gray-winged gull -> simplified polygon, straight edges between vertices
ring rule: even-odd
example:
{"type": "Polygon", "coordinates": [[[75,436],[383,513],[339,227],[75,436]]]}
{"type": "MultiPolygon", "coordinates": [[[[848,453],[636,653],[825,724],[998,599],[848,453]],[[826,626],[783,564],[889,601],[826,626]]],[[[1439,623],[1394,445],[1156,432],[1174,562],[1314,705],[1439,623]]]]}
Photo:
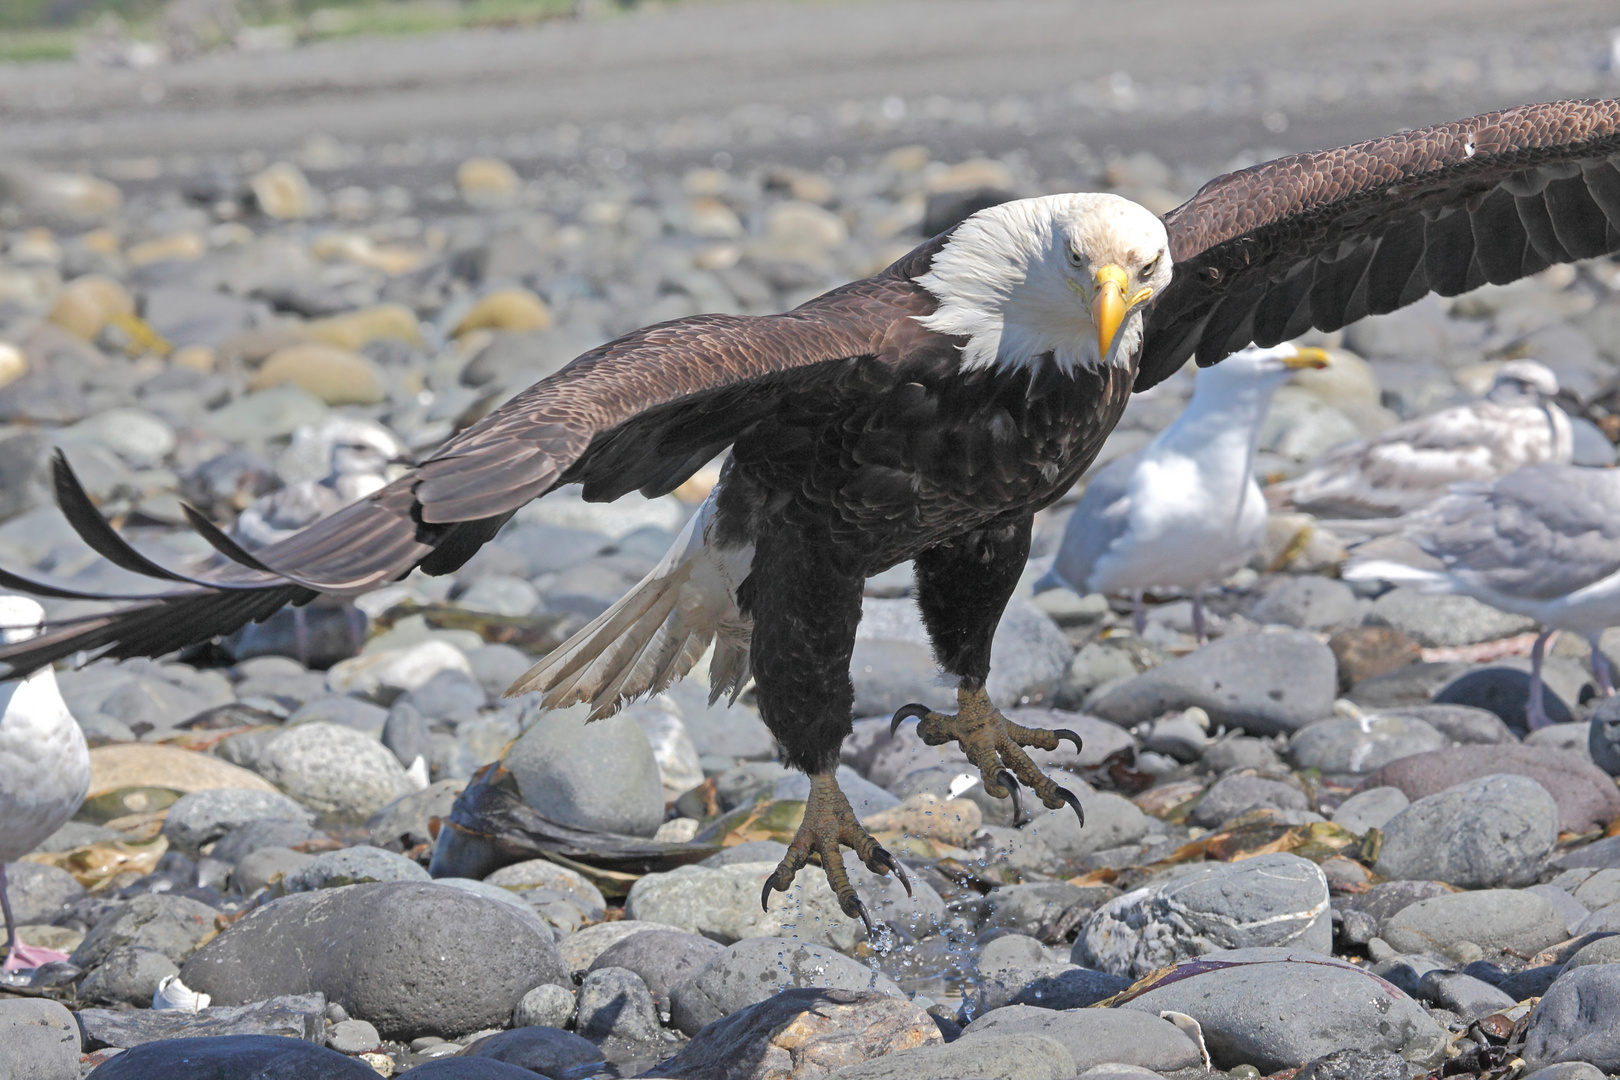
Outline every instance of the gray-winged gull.
{"type": "MultiPolygon", "coordinates": [[[[85,738],[59,692],[53,669],[46,666],[24,679],[0,682],[0,912],[6,924],[7,948],[4,970],[24,969],[67,958],[61,952],[29,946],[20,941],[7,894],[4,864],[30,852],[71,818],[83,801],[90,784],[90,760],[85,738]]],[[[39,604],[24,597],[0,595],[0,638],[9,643],[26,639],[37,633],[45,613],[39,604]]]]}
{"type": "Polygon", "coordinates": [[[1305,474],[1267,489],[1271,501],[1324,517],[1351,518],[1389,517],[1420,508],[1443,494],[1456,482],[1486,482],[1528,465],[1571,462],[1574,438],[1569,418],[1551,401],[1559,387],[1553,371],[1533,360],[1518,360],[1503,364],[1486,396],[1478,401],[1451,407],[1397,425],[1373,438],[1348,442],[1326,452],[1305,474]]]}
{"type": "Polygon", "coordinates": [[[1183,413],[1141,450],[1114,460],[1094,475],[1069,520],[1052,567],[1036,584],[1037,591],[1063,586],[1082,594],[1129,592],[1133,598],[1137,633],[1145,628],[1140,596],[1149,587],[1177,587],[1192,592],[1194,629],[1200,641],[1205,640],[1202,589],[1243,566],[1262,545],[1268,507],[1254,475],[1253,460],[1260,427],[1274,392],[1297,369],[1325,367],[1328,355],[1320,349],[1285,344],[1271,348],[1250,347],[1199,373],[1192,398],[1183,413]]]}
{"type": "MultiPolygon", "coordinates": [[[[1419,550],[1408,558],[1354,557],[1342,574],[1349,580],[1383,580],[1436,594],[1451,593],[1471,596],[1492,606],[1536,619],[1544,627],[1532,649],[1532,677],[1526,712],[1531,729],[1550,724],[1543,705],[1541,670],[1546,641],[1554,629],[1578,633],[1590,643],[1593,675],[1606,695],[1614,692],[1613,674],[1597,643],[1605,628],[1620,623],[1620,470],[1562,465],[1539,465],[1523,469],[1488,483],[1458,484],[1434,505],[1403,518],[1398,536],[1419,550]]],[[[1377,540],[1368,549],[1388,544],[1377,540]]]]}

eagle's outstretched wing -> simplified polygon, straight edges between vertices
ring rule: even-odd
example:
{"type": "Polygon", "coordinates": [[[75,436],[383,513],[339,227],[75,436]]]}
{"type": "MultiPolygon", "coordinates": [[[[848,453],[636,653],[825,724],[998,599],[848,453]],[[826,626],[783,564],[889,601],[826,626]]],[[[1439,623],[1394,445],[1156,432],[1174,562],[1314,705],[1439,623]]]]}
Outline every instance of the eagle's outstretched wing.
{"type": "Polygon", "coordinates": [[[60,455],[55,463],[57,498],[70,522],[92,548],[119,566],[172,584],[162,592],[140,596],[95,595],[35,581],[0,569],[0,586],[56,597],[132,601],[117,610],[56,622],[32,639],[0,646],[0,663],[13,676],[84,650],[116,658],[158,655],[232,631],[289,603],[307,603],[321,593],[354,596],[401,577],[415,567],[441,574],[457,569],[523,505],[563,483],[581,483],[589,499],[610,499],[636,488],[649,495],[669,492],[779,404],[784,395],[833,380],[842,364],[858,357],[896,358],[933,336],[910,317],[931,312],[935,301],[912,279],[925,271],[943,236],[926,243],[882,273],[817,297],[794,311],[772,316],[703,315],[643,328],[585,354],[454,437],[406,476],[288,538],[249,554],[196,513],[189,515],[198,532],[230,562],[206,572],[183,574],[152,562],[131,548],[101,517],[60,455]]]}
{"type": "Polygon", "coordinates": [[[1270,346],[1311,329],[1334,330],[1365,316],[1390,312],[1433,292],[1450,297],[1485,284],[1510,282],[1558,263],[1620,251],[1620,100],[1568,100],[1515,108],[1343,147],[1285,157],[1216,178],[1164,218],[1176,262],[1173,282],[1149,312],[1136,389],[1146,389],[1172,374],[1191,355],[1205,367],[1253,342],[1270,346]]]}

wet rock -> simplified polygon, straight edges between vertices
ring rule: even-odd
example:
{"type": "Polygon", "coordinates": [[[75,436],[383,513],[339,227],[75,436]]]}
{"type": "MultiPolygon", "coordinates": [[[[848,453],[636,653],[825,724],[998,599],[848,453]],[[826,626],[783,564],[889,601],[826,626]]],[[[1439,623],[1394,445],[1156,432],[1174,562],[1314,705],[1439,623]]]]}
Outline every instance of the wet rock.
{"type": "Polygon", "coordinates": [[[1525,616],[1500,611],[1470,597],[1459,595],[1426,595],[1413,588],[1396,587],[1374,601],[1366,620],[1369,624],[1392,627],[1424,647],[1461,646],[1508,637],[1534,629],[1535,621],[1525,616]]]}
{"type": "Polygon", "coordinates": [[[1374,713],[1352,718],[1346,717],[1323,720],[1296,731],[1289,740],[1289,756],[1297,768],[1336,774],[1358,774],[1371,772],[1396,759],[1448,746],[1449,742],[1441,733],[1422,720],[1397,714],[1374,713]]]}
{"type": "Polygon", "coordinates": [[[878,992],[903,998],[899,987],[886,976],[828,948],[791,939],[758,937],[737,942],[671,991],[671,1024],[686,1034],[694,1035],[706,1025],[789,989],[804,987],[878,992]]]}
{"type": "Polygon", "coordinates": [[[1095,895],[1096,890],[1088,890],[1063,882],[1040,882],[1002,886],[992,889],[985,898],[989,910],[988,925],[1032,935],[1042,926],[1054,923],[1069,909],[1095,895]]]}
{"type": "MultiPolygon", "coordinates": [[[[1528,731],[1526,714],[1530,685],[1529,672],[1505,666],[1496,666],[1465,672],[1435,692],[1434,703],[1466,706],[1484,709],[1496,715],[1517,735],[1523,737],[1528,731]]],[[[1544,682],[1544,706],[1549,718],[1558,724],[1570,723],[1574,717],[1570,706],[1552,680],[1544,682]]]]}
{"type": "MultiPolygon", "coordinates": [[[[135,1047],[183,1037],[208,1037],[210,1041],[247,1037],[276,1037],[285,1041],[302,1040],[317,1044],[321,1043],[327,1002],[320,994],[280,996],[240,1006],[210,1006],[194,1012],[182,1009],[119,1010],[86,1009],[79,1012],[79,1021],[88,1049],[106,1046],[135,1047]]],[[[167,1076],[171,1073],[149,1073],[142,1076],[167,1076]]]]}
{"type": "Polygon", "coordinates": [[[1262,948],[1217,952],[1183,966],[1192,977],[1167,980],[1119,1007],[1157,1015],[1165,1009],[1185,1013],[1199,1022],[1214,1066],[1227,1070],[1246,1063],[1268,1073],[1344,1049],[1394,1052],[1415,1063],[1434,1064],[1444,1055],[1446,1034],[1418,1004],[1360,968],[1319,954],[1282,949],[1262,948]]]}
{"type": "Polygon", "coordinates": [[[1363,785],[1399,787],[1410,799],[1420,799],[1467,781],[1494,774],[1515,774],[1533,779],[1552,795],[1560,810],[1559,831],[1588,832],[1602,828],[1620,814],[1620,793],[1612,780],[1583,756],[1564,751],[1517,745],[1495,746],[1459,746],[1415,755],[1391,763],[1369,775],[1363,785]]]}
{"type": "Polygon", "coordinates": [[[1078,1072],[1106,1062],[1126,1064],[1162,1071],[1196,1067],[1202,1063],[1198,1048],[1188,1036],[1168,1021],[1136,1011],[1120,1009],[1079,1009],[1062,1012],[1019,1005],[1012,1005],[986,1013],[973,1021],[964,1030],[958,1045],[967,1045],[996,1036],[1019,1034],[1045,1035],[1063,1044],[1073,1058],[1078,1072]]]}
{"type": "Polygon", "coordinates": [[[263,1076],[266,1080],[298,1077],[325,1080],[375,1080],[377,1074],[368,1064],[310,1042],[269,1035],[227,1035],[203,1040],[179,1037],[150,1042],[122,1052],[97,1068],[97,1080],[149,1080],[155,1076],[170,1080],[211,1080],[222,1075],[263,1076]]]}
{"type": "Polygon", "coordinates": [[[1375,869],[1387,878],[1438,880],[1466,888],[1528,885],[1537,878],[1541,864],[1557,843],[1559,807],[1541,785],[1524,776],[1497,775],[1479,778],[1418,800],[1383,824],[1384,840],[1375,869]]]}
{"type": "Polygon", "coordinates": [[[1620,1071],[1620,965],[1604,964],[1579,967],[1556,980],[1530,1014],[1522,1056],[1532,1069],[1561,1062],[1583,1061],[1607,1072],[1620,1071]]]}
{"type": "Polygon", "coordinates": [[[757,1080],[771,1076],[817,1076],[899,1052],[941,1043],[938,1027],[931,1016],[916,1004],[881,992],[839,989],[790,988],[719,1020],[699,1032],[679,1054],[656,1067],[654,1074],[674,1080],[757,1080]]]}
{"type": "Polygon", "coordinates": [[[658,1010],[649,989],[635,972],[619,967],[593,965],[578,990],[576,1028],[582,1036],[599,1041],[610,1037],[643,1042],[656,1039],[659,1032],[658,1010]]]}
{"type": "Polygon", "coordinates": [[[5,863],[4,868],[7,885],[7,896],[17,925],[46,924],[54,923],[67,907],[85,895],[85,889],[70,873],[57,867],[38,863],[21,861],[5,863]]]}
{"type": "Polygon", "coordinates": [[[544,981],[564,985],[569,981],[548,934],[507,905],[429,883],[369,883],[287,896],[255,910],[223,932],[186,963],[181,976],[189,987],[212,995],[216,1004],[237,1004],[279,994],[321,993],[343,1004],[351,1017],[368,1020],[388,1039],[407,1039],[426,1034],[450,1037],[506,1023],[523,994],[544,981]]]}
{"type": "Polygon", "coordinates": [[[1397,950],[1408,953],[1435,952],[1468,962],[1479,958],[1480,950],[1510,951],[1529,956],[1567,937],[1564,921],[1555,908],[1542,897],[1513,889],[1493,889],[1440,895],[1405,906],[1382,922],[1380,936],[1397,950]]]}
{"type": "Polygon", "coordinates": [[[79,1076],[80,1032],[73,1014],[58,1002],[41,999],[7,997],[0,1000],[0,1045],[7,1047],[8,1066],[16,1080],[75,1080],[79,1076]]]}
{"type": "Polygon", "coordinates": [[[586,725],[578,708],[549,714],[521,736],[504,757],[505,767],[513,773],[526,802],[549,819],[582,828],[650,837],[662,822],[664,801],[659,770],[649,742],[637,723],[621,714],[586,725]]]}
{"type": "Polygon", "coordinates": [[[1207,790],[1189,818],[1195,824],[1209,829],[1255,808],[1304,811],[1309,809],[1309,802],[1300,790],[1284,782],[1236,773],[1219,780],[1207,790]]]}
{"type": "Polygon", "coordinates": [[[289,728],[265,744],[257,769],[303,805],[324,816],[362,822],[395,799],[416,789],[397,758],[376,740],[350,728],[326,722],[315,722],[289,728]]]}
{"type": "Polygon", "coordinates": [[[70,958],[76,966],[88,969],[100,964],[114,949],[129,947],[155,950],[176,964],[181,963],[214,932],[215,909],[189,898],[158,893],[137,895],[94,926],[70,958]]]}
{"type": "Polygon", "coordinates": [[[1071,965],[1056,965],[1047,962],[1025,965],[981,967],[977,998],[977,1011],[981,1014],[1011,1005],[1021,1005],[1053,1010],[1083,1009],[1125,990],[1132,982],[1131,978],[1071,965]]]}
{"type": "Polygon", "coordinates": [[[1135,890],[1101,907],[1088,918],[1074,946],[1071,960],[1087,967],[1139,977],[1164,966],[1218,950],[1263,947],[1284,947],[1326,954],[1331,951],[1331,924],[1327,882],[1319,867],[1297,856],[1278,853],[1255,856],[1238,862],[1203,866],[1161,885],[1135,890]]]}
{"type": "Polygon", "coordinates": [[[965,1080],[969,1078],[996,1077],[1008,1080],[1060,1080],[1074,1076],[1077,1067],[1064,1044],[1043,1034],[1011,1034],[986,1037],[966,1043],[961,1040],[947,1045],[927,1046],[892,1053],[858,1065],[848,1066],[830,1074],[830,1080],[965,1080]]]}
{"type": "Polygon", "coordinates": [[[1243,728],[1252,734],[1288,733],[1331,714],[1336,687],[1336,667],[1332,653],[1308,633],[1293,631],[1285,633],[1244,636],[1219,640],[1187,656],[1175,659],[1124,683],[1100,691],[1087,702],[1087,712],[1127,727],[1156,718],[1166,712],[1196,706],[1204,709],[1214,723],[1243,728]]]}
{"type": "Polygon", "coordinates": [[[1370,828],[1381,828],[1392,818],[1410,805],[1410,799],[1396,787],[1376,787],[1358,793],[1340,805],[1332,814],[1330,820],[1354,833],[1363,834],[1370,828]]]}
{"type": "Polygon", "coordinates": [[[284,879],[283,886],[287,893],[307,892],[366,882],[406,882],[431,880],[427,871],[417,863],[398,854],[375,847],[362,845],[319,854],[284,879]]]}
{"type": "Polygon", "coordinates": [[[670,1007],[670,995],[675,986],[690,977],[724,951],[724,946],[712,939],[695,934],[668,930],[651,930],[627,938],[607,948],[591,963],[591,970],[607,967],[626,969],[636,974],[650,991],[660,1011],[667,1013],[670,1007]]]}
{"type": "Polygon", "coordinates": [[[279,820],[311,824],[315,815],[298,803],[281,794],[249,789],[217,788],[192,793],[184,796],[170,807],[163,822],[163,833],[175,848],[194,857],[202,846],[223,837],[232,830],[257,820],[279,820]]]}
{"type": "MultiPolygon", "coordinates": [[[[576,1034],[544,1026],[527,1026],[486,1036],[469,1044],[458,1057],[500,1062],[548,1075],[566,1073],[602,1060],[602,1052],[594,1043],[576,1034]]],[[[459,1075],[446,1069],[447,1078],[459,1075]]]]}

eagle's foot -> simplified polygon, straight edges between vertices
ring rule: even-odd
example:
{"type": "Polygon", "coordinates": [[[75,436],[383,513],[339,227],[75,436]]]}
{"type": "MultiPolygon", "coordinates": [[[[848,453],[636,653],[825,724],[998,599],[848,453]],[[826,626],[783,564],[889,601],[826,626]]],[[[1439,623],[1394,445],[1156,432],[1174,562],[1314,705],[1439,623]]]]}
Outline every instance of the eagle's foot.
{"type": "Polygon", "coordinates": [[[1067,804],[1073,808],[1083,826],[1084,812],[1076,795],[1044,776],[1022,748],[1028,746],[1054,751],[1065,738],[1073,742],[1077,752],[1081,747],[1081,737],[1074,731],[1028,728],[1009,721],[991,702],[983,687],[958,689],[959,711],[955,714],[937,713],[920,704],[907,704],[895,713],[891,727],[891,737],[905,718],[918,717],[918,734],[927,745],[939,745],[956,740],[972,764],[980,770],[984,791],[996,798],[1012,797],[1016,822],[1023,817],[1018,795],[1018,782],[1028,786],[1045,807],[1055,810],[1067,804]]]}
{"type": "Polygon", "coordinates": [[[817,857],[844,913],[863,922],[869,936],[873,933],[872,921],[849,879],[843,863],[840,845],[850,847],[869,870],[881,875],[892,872],[911,896],[911,888],[907,875],[898,860],[878,843],[859,823],[849,802],[839,787],[832,772],[810,773],[810,791],[803,820],[783,860],[765,882],[761,895],[762,907],[767,908],[771,891],[786,892],[798,872],[813,856],[817,857]]]}

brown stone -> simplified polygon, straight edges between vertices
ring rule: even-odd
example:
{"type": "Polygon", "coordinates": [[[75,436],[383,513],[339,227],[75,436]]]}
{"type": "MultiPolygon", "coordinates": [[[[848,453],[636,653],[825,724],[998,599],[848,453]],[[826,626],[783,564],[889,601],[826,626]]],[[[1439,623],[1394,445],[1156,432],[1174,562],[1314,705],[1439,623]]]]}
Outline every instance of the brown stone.
{"type": "Polygon", "coordinates": [[[935,840],[958,847],[966,847],[982,827],[982,814],[977,804],[967,799],[941,799],[929,793],[919,793],[890,808],[868,816],[861,824],[872,834],[889,833],[935,840]]]}
{"type": "Polygon", "coordinates": [[[936,1023],[922,1008],[909,1001],[874,991],[803,988],[787,990],[713,1023],[702,1029],[679,1054],[657,1067],[651,1074],[676,1080],[809,1080],[886,1054],[943,1042],[936,1023]]]}
{"type": "Polygon", "coordinates": [[[159,788],[187,793],[216,788],[245,788],[274,792],[276,788],[256,774],[209,755],[162,745],[127,743],[94,748],[90,751],[91,781],[87,797],[91,798],[128,788],[159,788]]]}
{"type": "Polygon", "coordinates": [[[1560,809],[1560,831],[1584,833],[1606,826],[1620,816],[1620,791],[1612,778],[1579,752],[1537,746],[1484,744],[1458,746],[1407,756],[1384,766],[1361,781],[1362,790],[1382,786],[1398,787],[1413,801],[1461,783],[1494,774],[1522,775],[1536,781],[1552,796],[1560,809]]]}
{"type": "Polygon", "coordinates": [[[1338,664],[1338,685],[1341,693],[1348,692],[1355,683],[1390,672],[1421,660],[1421,648],[1417,643],[1399,631],[1386,626],[1356,626],[1337,631],[1327,642],[1338,664]]]}
{"type": "Polygon", "coordinates": [[[250,382],[250,389],[257,391],[284,385],[295,385],[330,405],[357,404],[367,405],[380,403],[387,398],[382,379],[375,366],[368,358],[348,350],[316,342],[309,342],[280,350],[266,360],[250,382]]]}

